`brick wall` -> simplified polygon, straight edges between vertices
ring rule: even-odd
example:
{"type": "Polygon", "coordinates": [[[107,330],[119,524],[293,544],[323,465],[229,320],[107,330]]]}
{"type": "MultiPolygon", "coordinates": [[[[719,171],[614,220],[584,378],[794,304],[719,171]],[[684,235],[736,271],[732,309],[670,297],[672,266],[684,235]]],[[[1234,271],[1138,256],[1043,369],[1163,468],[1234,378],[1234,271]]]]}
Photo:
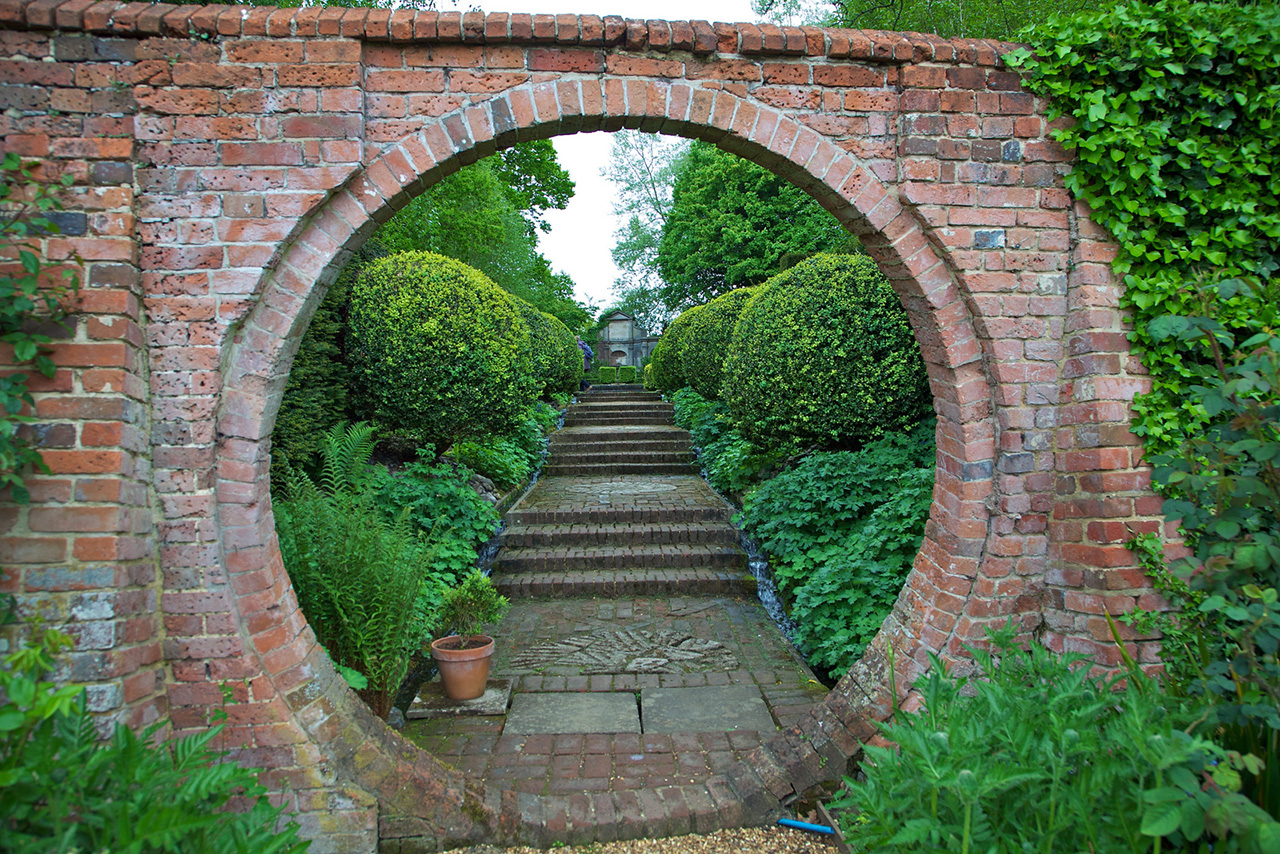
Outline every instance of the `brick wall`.
{"type": "MultiPolygon", "coordinates": [[[[805,189],[863,240],[906,304],[929,369],[940,423],[936,499],[915,572],[873,649],[802,728],[782,733],[747,764],[694,799],[725,822],[750,820],[803,786],[823,758],[847,758],[886,707],[886,646],[894,647],[903,686],[938,652],[951,656],[1010,616],[1048,645],[1116,661],[1102,614],[1158,605],[1121,541],[1163,523],[1128,422],[1130,399],[1146,382],[1128,348],[1109,262],[1115,249],[1062,187],[1070,159],[1049,137],[1045,109],[997,59],[1004,45],[887,33],[569,16],[120,4],[107,0],[0,0],[0,128],[5,150],[43,159],[47,174],[72,173],[64,234],[40,241],[48,259],[82,258],[86,277],[72,336],[57,344],[58,375],[36,386],[39,429],[53,476],[31,477],[32,505],[0,507],[3,590],[17,594],[25,611],[67,625],[78,641],[63,678],[88,684],[95,711],[133,725],[166,718],[177,731],[203,726],[223,681],[236,686],[228,737],[242,760],[268,767],[266,782],[300,813],[319,850],[426,851],[458,839],[600,838],[647,827],[618,802],[578,805],[484,790],[413,750],[369,715],[334,672],[298,609],[274,539],[268,487],[269,435],[293,352],[327,284],[377,224],[443,175],[519,140],[625,127],[706,139],[763,165],[805,189]]],[[[1154,663],[1158,644],[1134,637],[1131,653],[1154,663]]]]}

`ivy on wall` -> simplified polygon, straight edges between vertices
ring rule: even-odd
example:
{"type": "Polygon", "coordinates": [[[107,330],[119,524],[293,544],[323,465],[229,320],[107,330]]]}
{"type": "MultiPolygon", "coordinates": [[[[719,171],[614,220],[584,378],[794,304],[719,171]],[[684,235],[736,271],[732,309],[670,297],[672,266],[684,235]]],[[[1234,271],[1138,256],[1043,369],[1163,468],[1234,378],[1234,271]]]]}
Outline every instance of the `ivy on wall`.
{"type": "Polygon", "coordinates": [[[1094,221],[1107,228],[1122,248],[1113,266],[1125,285],[1122,305],[1130,311],[1135,329],[1130,337],[1152,376],[1153,390],[1136,401],[1134,432],[1144,437],[1149,454],[1176,448],[1201,429],[1209,418],[1190,386],[1213,370],[1211,352],[1203,345],[1152,334],[1152,323],[1167,315],[1186,316],[1205,312],[1199,297],[1205,285],[1234,277],[1253,283],[1251,294],[1217,299],[1212,315],[1239,340],[1275,324],[1280,314],[1280,289],[1270,281],[1280,263],[1280,148],[1276,144],[1280,81],[1280,5],[1273,2],[1200,2],[1167,0],[1151,3],[1131,0],[1104,16],[1053,17],[1027,31],[1035,53],[1023,49],[1005,56],[1006,63],[1030,69],[1029,89],[1050,99],[1050,118],[1067,117],[1073,121],[1054,135],[1079,158],[1066,180],[1068,189],[1091,207],[1094,221]]]}
{"type": "MultiPolygon", "coordinates": [[[[60,231],[55,214],[62,209],[56,191],[73,183],[70,173],[50,185],[36,179],[40,163],[22,160],[11,151],[0,158],[0,260],[0,341],[9,346],[9,365],[31,365],[44,377],[53,377],[56,365],[42,347],[52,341],[44,324],[61,320],[66,315],[61,301],[80,285],[74,257],[60,271],[41,260],[30,239],[60,231]]],[[[28,373],[18,369],[0,374],[0,488],[8,487],[14,500],[25,505],[30,497],[22,473],[31,468],[48,472],[32,439],[20,431],[20,427],[35,420],[22,412],[34,406],[28,373]]]]}

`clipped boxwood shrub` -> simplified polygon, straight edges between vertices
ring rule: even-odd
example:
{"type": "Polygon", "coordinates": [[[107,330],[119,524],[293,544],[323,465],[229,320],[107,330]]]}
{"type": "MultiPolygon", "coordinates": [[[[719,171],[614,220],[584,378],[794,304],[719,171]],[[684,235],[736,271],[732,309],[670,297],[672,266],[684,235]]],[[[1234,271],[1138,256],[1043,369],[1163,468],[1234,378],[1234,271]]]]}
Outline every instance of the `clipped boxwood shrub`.
{"type": "Polygon", "coordinates": [[[512,300],[518,309],[529,333],[534,375],[537,383],[539,396],[548,396],[556,392],[570,392],[578,389],[583,376],[583,357],[573,334],[564,323],[557,318],[539,310],[522,299],[512,296],[512,300]]]}
{"type": "Polygon", "coordinates": [[[696,306],[686,310],[670,324],[662,335],[650,358],[653,385],[660,391],[674,391],[687,385],[682,364],[682,340],[687,331],[692,320],[701,310],[703,306],[696,306]]]}
{"type": "Polygon", "coordinates": [[[631,383],[635,381],[637,376],[637,370],[635,366],[618,366],[617,381],[621,383],[631,383]]]}
{"type": "Polygon", "coordinates": [[[598,375],[600,383],[612,383],[616,381],[617,377],[617,368],[613,366],[601,366],[598,371],[598,375]]]}
{"type": "Polygon", "coordinates": [[[510,297],[482,273],[453,259],[427,252],[407,252],[385,257],[365,266],[353,289],[349,322],[351,355],[374,417],[382,429],[443,448],[466,436],[509,432],[537,395],[528,331],[510,297]]]}
{"type": "Polygon", "coordinates": [[[654,380],[654,371],[652,361],[644,366],[643,373],[643,385],[646,390],[652,391],[657,390],[657,386],[654,380]]]}
{"type": "Polygon", "coordinates": [[[712,400],[720,398],[723,366],[738,318],[749,300],[757,291],[751,288],[740,288],[720,296],[703,306],[689,322],[687,332],[682,338],[681,363],[686,383],[704,397],[712,400]]]}
{"type": "Polygon", "coordinates": [[[925,368],[905,312],[888,282],[869,257],[819,254],[770,279],[747,305],[739,318],[723,371],[722,395],[743,435],[764,447],[794,446],[857,447],[888,431],[903,431],[930,413],[930,393],[925,368]]]}

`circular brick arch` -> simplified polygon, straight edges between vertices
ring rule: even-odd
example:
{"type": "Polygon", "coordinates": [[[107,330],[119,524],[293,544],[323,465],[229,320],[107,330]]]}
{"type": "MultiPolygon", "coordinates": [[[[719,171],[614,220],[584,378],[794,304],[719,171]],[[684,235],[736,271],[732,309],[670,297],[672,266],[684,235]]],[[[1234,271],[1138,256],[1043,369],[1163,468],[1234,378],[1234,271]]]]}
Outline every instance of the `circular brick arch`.
{"type": "MultiPolygon", "coordinates": [[[[235,597],[248,644],[287,708],[323,753],[340,756],[369,743],[393,756],[415,753],[369,714],[352,712],[359,702],[337,677],[298,609],[275,539],[269,499],[267,446],[293,354],[325,289],[376,226],[446,174],[519,141],[569,133],[627,127],[706,140],[760,164],[810,193],[863,242],[890,278],[908,311],[930,374],[939,422],[936,494],[922,550],[904,591],[902,606],[862,662],[832,693],[810,732],[782,733],[718,791],[720,809],[756,815],[817,781],[812,765],[841,769],[887,705],[883,646],[891,643],[900,657],[900,683],[906,686],[930,653],[947,653],[971,582],[954,568],[980,558],[995,455],[990,388],[970,315],[950,272],[925,238],[919,223],[859,160],[781,113],[726,91],[696,90],[682,82],[616,86],[613,81],[571,80],[516,87],[482,104],[449,114],[384,152],[302,222],[263,284],[261,298],[231,342],[219,415],[219,517],[228,568],[243,562],[268,568],[270,592],[249,589],[235,597]],[[295,638],[306,648],[282,657],[278,651],[295,638]],[[935,614],[950,609],[946,627],[940,627],[935,614]]],[[[418,799],[438,815],[438,799],[466,815],[467,785],[424,754],[408,759],[418,799]]],[[[417,812],[380,787],[379,775],[360,768],[348,782],[379,795],[383,811],[412,815],[417,812]]],[[[525,836],[546,822],[540,819],[519,832],[525,836]]]]}
{"type": "MultiPolygon", "coordinates": [[[[83,0],[0,0],[0,130],[6,150],[50,162],[50,173],[72,175],[62,233],[35,238],[48,259],[83,258],[85,281],[73,337],[54,343],[57,375],[35,389],[37,415],[48,422],[47,474],[31,476],[32,505],[0,508],[0,584],[30,610],[65,618],[78,646],[68,654],[67,678],[87,684],[93,712],[139,727],[166,718],[178,732],[204,728],[223,682],[236,688],[225,741],[293,808],[324,851],[416,852],[463,838],[608,838],[754,820],[854,750],[885,709],[886,653],[893,648],[903,687],[925,666],[929,649],[954,658],[992,622],[1014,616],[1047,647],[1119,661],[1104,614],[1161,605],[1122,542],[1162,523],[1129,421],[1131,398],[1148,384],[1128,347],[1109,239],[1063,188],[1071,156],[1052,141],[1046,108],[998,58],[1009,45],[908,34],[607,17],[341,8],[207,7],[83,0]],[[382,218],[450,170],[521,138],[627,126],[704,138],[763,164],[810,193],[862,238],[907,305],[931,375],[940,421],[936,501],[912,578],[869,653],[797,732],[784,732],[733,773],[636,822],[616,798],[532,799],[474,789],[375,721],[339,678],[298,612],[274,539],[267,474],[269,432],[289,362],[324,282],[382,218]]],[[[1129,653],[1154,667],[1159,642],[1131,635],[1129,653]]]]}

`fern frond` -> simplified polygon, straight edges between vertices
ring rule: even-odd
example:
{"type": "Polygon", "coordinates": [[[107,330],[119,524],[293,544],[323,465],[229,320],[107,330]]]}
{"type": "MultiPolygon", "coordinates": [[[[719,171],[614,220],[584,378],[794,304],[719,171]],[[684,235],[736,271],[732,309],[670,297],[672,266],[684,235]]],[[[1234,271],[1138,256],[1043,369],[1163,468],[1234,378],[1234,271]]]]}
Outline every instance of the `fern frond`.
{"type": "Polygon", "coordinates": [[[324,461],[321,476],[321,486],[328,494],[335,494],[341,491],[355,491],[363,484],[366,469],[371,458],[375,443],[373,426],[364,421],[351,425],[341,422],[333,426],[325,433],[322,451],[324,461]]]}

